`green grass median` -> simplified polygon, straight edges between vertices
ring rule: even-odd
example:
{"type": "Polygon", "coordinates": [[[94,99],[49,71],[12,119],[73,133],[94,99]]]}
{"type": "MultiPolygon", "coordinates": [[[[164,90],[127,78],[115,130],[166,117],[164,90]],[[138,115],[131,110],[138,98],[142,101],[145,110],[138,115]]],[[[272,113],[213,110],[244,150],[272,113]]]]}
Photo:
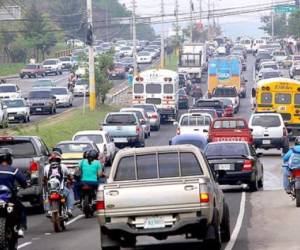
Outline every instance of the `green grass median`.
{"type": "Polygon", "coordinates": [[[22,63],[12,63],[10,64],[0,64],[0,76],[1,76],[18,75],[20,71],[24,66],[26,64],[22,63]]]}
{"type": "Polygon", "coordinates": [[[54,147],[59,141],[67,140],[71,140],[73,135],[77,132],[83,130],[95,130],[99,129],[99,125],[103,120],[105,116],[108,112],[116,111],[119,109],[116,107],[103,105],[94,112],[86,111],[84,115],[81,109],[75,109],[61,114],[57,116],[52,118],[50,117],[40,122],[38,122],[27,127],[17,127],[10,131],[15,135],[21,135],[40,136],[50,148],[54,147]]]}
{"type": "Polygon", "coordinates": [[[170,70],[177,71],[178,64],[179,58],[178,56],[175,52],[169,55],[165,55],[165,68],[170,70]]]}

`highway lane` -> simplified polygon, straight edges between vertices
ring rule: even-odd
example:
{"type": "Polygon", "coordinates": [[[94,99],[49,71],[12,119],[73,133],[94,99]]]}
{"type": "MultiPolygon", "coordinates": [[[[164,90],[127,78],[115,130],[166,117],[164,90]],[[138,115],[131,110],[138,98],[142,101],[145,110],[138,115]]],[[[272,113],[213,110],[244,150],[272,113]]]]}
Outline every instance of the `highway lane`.
{"type": "MultiPolygon", "coordinates": [[[[264,189],[255,193],[250,193],[242,189],[238,186],[231,187],[223,186],[226,198],[230,208],[231,222],[231,230],[236,229],[234,234],[233,241],[223,247],[226,250],[240,250],[293,249],[298,250],[300,241],[296,236],[300,225],[299,219],[300,211],[295,208],[295,202],[292,202],[282,189],[281,164],[281,152],[276,150],[271,150],[267,151],[263,151],[265,155],[261,159],[264,165],[264,189]]],[[[68,226],[67,231],[59,234],[54,234],[49,220],[40,215],[31,215],[29,218],[29,229],[25,238],[20,241],[21,249],[43,250],[62,249],[66,250],[77,249],[83,249],[90,250],[99,249],[99,228],[95,218],[87,219],[80,219],[68,226]]],[[[250,96],[253,83],[253,76],[252,67],[254,60],[253,56],[249,56],[248,61],[248,69],[245,75],[248,80],[247,89],[247,98],[241,100],[241,108],[239,114],[248,119],[251,113],[250,96]]],[[[170,138],[175,135],[175,129],[172,124],[162,125],[160,132],[151,132],[151,137],[147,142],[147,146],[162,145],[167,145],[170,138]]],[[[167,248],[162,242],[155,241],[150,238],[145,237],[138,240],[138,244],[142,245],[157,244],[150,249],[156,249],[167,248]]],[[[182,237],[173,237],[165,243],[169,243],[168,248],[175,248],[181,249],[184,247],[192,248],[195,244],[190,245],[182,244],[173,245],[182,239],[182,237]]],[[[203,91],[205,91],[206,86],[203,82],[203,91]]],[[[76,215],[80,213],[77,209],[76,215]]]]}

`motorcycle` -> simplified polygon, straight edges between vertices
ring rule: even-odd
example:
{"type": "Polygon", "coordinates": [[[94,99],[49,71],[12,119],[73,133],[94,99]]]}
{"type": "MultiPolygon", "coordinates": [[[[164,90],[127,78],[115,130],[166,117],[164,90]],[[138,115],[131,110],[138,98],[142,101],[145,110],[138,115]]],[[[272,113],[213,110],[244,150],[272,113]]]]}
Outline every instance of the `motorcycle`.
{"type": "Polygon", "coordinates": [[[81,189],[81,206],[82,210],[85,215],[86,218],[93,217],[94,213],[96,210],[96,192],[93,187],[90,186],[85,184],[81,189]]]}
{"type": "Polygon", "coordinates": [[[18,222],[20,221],[19,214],[15,206],[11,201],[12,195],[12,191],[7,187],[1,184],[0,189],[0,250],[17,250],[18,244],[18,240],[17,227],[19,223],[18,222]]]}
{"type": "Polygon", "coordinates": [[[59,179],[57,178],[51,178],[48,182],[48,199],[50,207],[50,211],[52,216],[51,219],[53,226],[55,232],[60,232],[65,230],[65,224],[68,220],[69,218],[67,214],[66,201],[61,189],[61,183],[59,179]]]}
{"type": "Polygon", "coordinates": [[[296,200],[296,207],[300,207],[300,169],[298,168],[292,168],[294,169],[289,168],[291,175],[290,173],[289,179],[289,183],[291,190],[291,195],[293,200],[296,200]]]}

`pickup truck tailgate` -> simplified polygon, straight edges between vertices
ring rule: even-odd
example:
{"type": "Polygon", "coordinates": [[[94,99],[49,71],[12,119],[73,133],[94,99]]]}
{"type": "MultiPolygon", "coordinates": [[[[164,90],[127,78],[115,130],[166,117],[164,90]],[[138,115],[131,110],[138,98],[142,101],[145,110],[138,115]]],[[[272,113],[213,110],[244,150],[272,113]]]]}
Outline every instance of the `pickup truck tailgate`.
{"type": "Polygon", "coordinates": [[[134,125],[104,125],[103,128],[106,131],[113,137],[128,137],[132,136],[132,137],[137,135],[136,130],[136,126],[134,125]]]}
{"type": "Polygon", "coordinates": [[[192,182],[185,182],[181,181],[177,182],[151,183],[142,186],[136,185],[121,185],[117,188],[108,185],[104,190],[105,210],[106,213],[122,213],[122,216],[131,215],[135,215],[141,212],[144,214],[148,211],[153,214],[153,211],[160,213],[174,209],[183,208],[187,208],[192,209],[199,206],[200,202],[199,180],[195,180],[192,182]]]}
{"type": "Polygon", "coordinates": [[[222,141],[246,141],[250,142],[251,140],[251,134],[250,134],[248,129],[245,130],[241,129],[232,129],[234,130],[222,131],[215,131],[211,132],[211,137],[213,142],[222,141]]]}

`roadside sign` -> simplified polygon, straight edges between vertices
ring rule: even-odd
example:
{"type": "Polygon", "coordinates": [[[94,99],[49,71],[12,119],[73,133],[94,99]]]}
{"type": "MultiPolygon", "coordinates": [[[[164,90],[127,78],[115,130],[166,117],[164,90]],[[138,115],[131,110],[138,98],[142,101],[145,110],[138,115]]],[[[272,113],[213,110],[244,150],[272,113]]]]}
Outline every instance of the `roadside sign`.
{"type": "Polygon", "coordinates": [[[276,5],[274,8],[276,13],[290,13],[295,12],[297,11],[297,7],[294,5],[276,5]]]}
{"type": "Polygon", "coordinates": [[[133,83],[133,74],[128,74],[128,79],[127,77],[128,83],[131,87],[133,83]]]}

